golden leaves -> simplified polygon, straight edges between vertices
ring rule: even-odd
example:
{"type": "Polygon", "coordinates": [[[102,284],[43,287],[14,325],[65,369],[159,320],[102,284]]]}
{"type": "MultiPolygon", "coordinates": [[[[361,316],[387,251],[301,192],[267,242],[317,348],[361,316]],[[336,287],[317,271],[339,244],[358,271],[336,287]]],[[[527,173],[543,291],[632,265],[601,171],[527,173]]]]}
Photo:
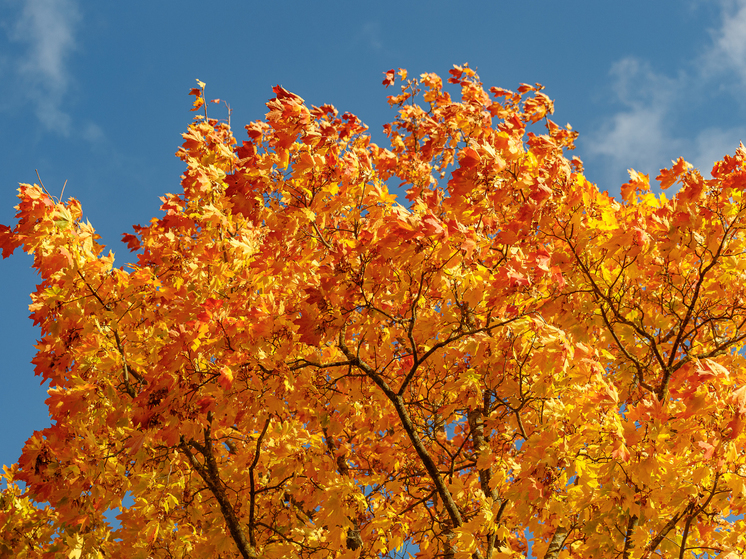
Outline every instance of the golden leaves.
{"type": "MultiPolygon", "coordinates": [[[[663,186],[683,185],[672,199],[650,193],[648,177],[631,170],[620,204],[583,177],[580,163],[566,160],[576,134],[548,120],[554,105],[538,85],[486,92],[472,68],[456,65],[447,80],[461,90],[461,100],[453,100],[435,73],[408,80],[406,70],[385,72],[386,86],[402,80],[401,94],[390,99],[397,117],[385,127],[390,149],[372,144],[361,121],[328,105],[308,108],[302,98],[277,86],[265,120],[250,124],[240,147],[226,123],[199,116],[184,135],[178,155],[186,165],[180,192],[163,197],[163,216],[123,237],[140,261],[126,270],[113,268],[76,202],[58,203],[37,186],[21,185],[16,227],[0,230],[4,256],[18,247],[33,253],[42,278],[30,310],[43,331],[34,365],[53,385],[47,405],[56,424],[28,442],[17,474],[35,498],[53,504],[46,514],[55,527],[73,526],[65,554],[164,556],[179,548],[201,556],[241,553],[266,556],[376,554],[415,540],[425,558],[440,554],[510,556],[525,552],[527,527],[547,550],[560,526],[572,526],[573,554],[611,556],[629,544],[648,550],[656,536],[683,538],[683,517],[692,518],[687,546],[726,546],[729,526],[715,512],[743,513],[741,470],[744,409],[744,291],[740,260],[746,241],[742,189],[743,149],[716,166],[716,179],[707,182],[681,159],[658,177],[663,186]],[[126,493],[134,499],[115,535],[102,521],[102,510],[120,506],[126,493]],[[393,175],[408,187],[406,209],[385,186],[393,175]],[[526,133],[526,125],[542,121],[546,134],[526,133]]],[[[22,514],[5,518],[18,530],[31,530],[35,507],[6,491],[22,514]]],[[[204,83],[192,90],[196,109],[204,106],[204,83]]],[[[54,544],[46,528],[34,534],[49,549],[54,544]]]]}

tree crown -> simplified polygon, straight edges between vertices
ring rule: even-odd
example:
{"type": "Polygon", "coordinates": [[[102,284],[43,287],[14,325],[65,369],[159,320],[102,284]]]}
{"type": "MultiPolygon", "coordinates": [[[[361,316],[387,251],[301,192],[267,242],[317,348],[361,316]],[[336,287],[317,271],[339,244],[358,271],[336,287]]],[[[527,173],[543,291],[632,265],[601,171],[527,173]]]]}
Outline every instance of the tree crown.
{"type": "Polygon", "coordinates": [[[34,362],[36,374],[51,382],[48,403],[53,425],[29,438],[18,464],[4,470],[7,487],[0,499],[0,551],[18,557],[46,556],[91,557],[393,557],[408,551],[420,557],[525,557],[529,542],[536,557],[739,557],[746,552],[744,535],[746,372],[741,352],[746,334],[745,302],[746,148],[716,163],[708,180],[681,159],[657,177],[662,188],[679,185],[671,199],[651,192],[648,177],[632,171],[618,201],[584,178],[581,160],[567,157],[577,134],[549,120],[554,106],[539,85],[486,91],[472,68],[456,66],[448,79],[461,93],[455,101],[435,73],[409,79],[405,70],[387,72],[383,84],[401,87],[389,100],[397,118],[383,127],[391,147],[376,146],[357,117],[327,105],[309,108],[299,96],[275,86],[266,119],[246,125],[247,139],[238,144],[228,124],[207,116],[203,84],[193,90],[197,115],[176,155],[186,164],[180,192],[162,197],[163,216],[123,237],[139,260],[128,269],[116,268],[74,199],[58,201],[39,186],[21,185],[16,225],[0,227],[3,257],[20,248],[32,254],[42,281],[32,296],[31,317],[43,330],[34,362]],[[407,208],[386,187],[392,180],[406,186],[407,208]],[[122,506],[119,528],[107,524],[104,513],[122,506]]]}

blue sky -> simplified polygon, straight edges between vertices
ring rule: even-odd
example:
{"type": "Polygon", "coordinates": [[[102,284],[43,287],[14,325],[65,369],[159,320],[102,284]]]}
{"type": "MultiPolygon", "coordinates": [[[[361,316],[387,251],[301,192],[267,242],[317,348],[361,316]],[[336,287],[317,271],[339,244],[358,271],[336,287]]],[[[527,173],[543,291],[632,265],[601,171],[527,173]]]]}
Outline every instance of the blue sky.
{"type": "MultiPolygon", "coordinates": [[[[393,92],[380,85],[385,70],[402,67],[414,75],[427,71],[445,75],[452,65],[466,62],[476,68],[485,85],[514,89],[522,82],[541,82],[556,105],[554,120],[581,132],[575,154],[585,161],[587,178],[615,194],[631,167],[653,176],[680,155],[707,173],[713,161],[735,150],[746,131],[746,0],[629,0],[625,2],[554,0],[447,2],[439,1],[296,1],[252,2],[239,0],[122,2],[71,0],[0,0],[0,148],[3,180],[0,189],[0,224],[12,224],[18,182],[37,182],[36,169],[50,192],[58,195],[67,180],[65,195],[80,199],[85,213],[122,265],[131,260],[120,235],[157,214],[160,194],[177,191],[182,165],[173,155],[192,116],[188,92],[197,78],[207,83],[207,96],[230,102],[235,133],[242,140],[244,124],[261,117],[277,83],[314,104],[330,103],[363,118],[377,142],[385,143],[380,127],[394,116],[384,98],[393,92]]],[[[19,253],[0,263],[0,355],[0,465],[16,461],[28,436],[49,423],[44,402],[46,396],[30,364],[38,334],[28,319],[28,296],[37,282],[29,257],[19,253]]],[[[227,116],[213,105],[211,116],[227,116]]]]}

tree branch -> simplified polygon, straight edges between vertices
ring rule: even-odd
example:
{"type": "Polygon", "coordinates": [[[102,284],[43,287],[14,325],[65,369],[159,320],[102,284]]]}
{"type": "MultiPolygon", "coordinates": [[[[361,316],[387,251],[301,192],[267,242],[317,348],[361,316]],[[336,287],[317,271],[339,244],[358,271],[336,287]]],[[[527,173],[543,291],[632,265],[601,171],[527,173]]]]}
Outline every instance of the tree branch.
{"type": "Polygon", "coordinates": [[[182,436],[179,447],[186,456],[193,468],[201,477],[217,501],[229,531],[243,559],[260,559],[255,550],[247,541],[244,532],[237,515],[225,492],[215,458],[212,452],[212,442],[209,426],[204,431],[204,444],[200,445],[194,441],[187,443],[182,436]],[[190,446],[199,449],[203,453],[204,463],[200,463],[191,451],[190,446]]]}
{"type": "Polygon", "coordinates": [[[658,533],[645,548],[645,552],[643,555],[643,559],[649,558],[670,531],[675,527],[679,520],[692,510],[695,505],[693,502],[687,505],[683,510],[673,516],[661,529],[658,533]]]}
{"type": "MultiPolygon", "coordinates": [[[[344,477],[349,477],[349,468],[343,455],[337,455],[337,448],[329,434],[327,429],[323,428],[323,433],[326,444],[329,451],[336,464],[338,473],[344,477]]],[[[346,543],[348,549],[355,550],[363,546],[363,541],[360,535],[360,526],[357,520],[348,517],[352,524],[352,527],[348,528],[347,532],[346,543]]]]}
{"type": "Polygon", "coordinates": [[[720,476],[719,472],[715,477],[710,494],[706,501],[702,504],[695,507],[697,509],[691,512],[687,518],[685,524],[680,548],[679,559],[683,559],[686,549],[686,543],[692,523],[696,518],[709,504],[716,493],[718,481],[720,476]]]}
{"type": "Polygon", "coordinates": [[[632,537],[635,529],[639,522],[639,517],[636,515],[630,515],[628,522],[626,531],[625,535],[624,546],[622,554],[622,559],[631,559],[631,555],[634,549],[634,545],[632,541],[632,537]]]}
{"type": "Polygon", "coordinates": [[[570,532],[570,530],[559,525],[556,528],[546,553],[543,559],[557,559],[570,532]]]}
{"type": "Polygon", "coordinates": [[[262,441],[267,431],[271,421],[271,416],[266,419],[263,429],[257,439],[254,458],[249,468],[250,496],[249,527],[249,540],[252,548],[256,548],[255,527],[255,515],[256,495],[257,493],[255,488],[254,471],[259,459],[262,441]]]}
{"type": "MultiPolygon", "coordinates": [[[[433,459],[428,452],[419,436],[406,408],[404,401],[401,395],[394,392],[380,375],[369,365],[360,359],[358,355],[352,353],[344,341],[345,327],[340,331],[339,342],[339,347],[352,364],[362,371],[378,385],[393,404],[406,433],[435,486],[437,491],[443,502],[453,527],[460,527],[463,523],[462,516],[433,459]]],[[[473,556],[481,559],[481,553],[477,550],[473,556]]]]}

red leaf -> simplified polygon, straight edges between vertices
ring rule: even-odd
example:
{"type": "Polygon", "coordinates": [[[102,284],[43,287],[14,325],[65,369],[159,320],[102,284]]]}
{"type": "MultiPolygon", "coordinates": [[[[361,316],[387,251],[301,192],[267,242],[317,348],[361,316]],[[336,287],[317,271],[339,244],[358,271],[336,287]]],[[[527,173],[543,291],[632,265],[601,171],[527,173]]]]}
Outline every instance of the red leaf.
{"type": "Polygon", "coordinates": [[[218,378],[218,382],[224,390],[229,390],[231,387],[234,379],[233,372],[229,367],[223,366],[220,370],[220,377],[218,378]]]}
{"type": "Polygon", "coordinates": [[[530,280],[524,275],[518,272],[511,268],[508,268],[507,273],[506,271],[508,282],[511,287],[526,287],[530,285],[530,280]]]}
{"type": "Polygon", "coordinates": [[[135,235],[126,233],[122,235],[122,241],[127,245],[128,249],[132,252],[138,250],[140,247],[140,239],[135,235]]]}
{"type": "Polygon", "coordinates": [[[392,69],[386,72],[385,73],[385,77],[381,84],[385,85],[387,87],[394,84],[395,82],[395,74],[396,76],[394,69],[392,69]]]}
{"type": "Polygon", "coordinates": [[[201,413],[205,413],[214,409],[215,403],[215,399],[211,396],[207,396],[202,398],[195,402],[196,406],[200,409],[201,413]]]}
{"type": "Polygon", "coordinates": [[[0,246],[2,249],[2,255],[4,259],[11,255],[20,244],[17,238],[10,227],[0,224],[0,246]]]}

